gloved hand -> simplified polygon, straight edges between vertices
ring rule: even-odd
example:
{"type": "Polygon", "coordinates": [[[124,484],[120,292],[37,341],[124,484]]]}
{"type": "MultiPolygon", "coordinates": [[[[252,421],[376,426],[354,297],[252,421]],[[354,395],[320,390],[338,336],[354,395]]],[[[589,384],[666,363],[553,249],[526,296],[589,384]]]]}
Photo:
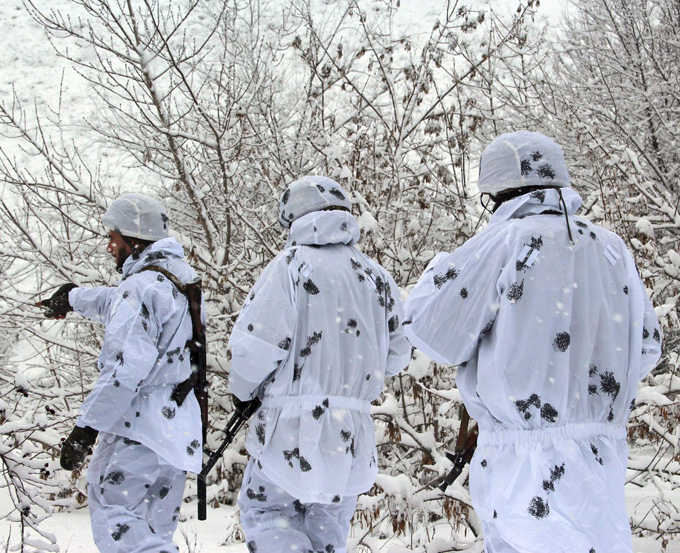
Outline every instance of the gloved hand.
{"type": "Polygon", "coordinates": [[[78,287],[74,283],[62,284],[50,298],[37,303],[36,306],[46,307],[44,313],[45,317],[50,318],[63,319],[69,311],[74,311],[68,300],[68,295],[71,290],[78,287]]]}
{"type": "Polygon", "coordinates": [[[261,404],[261,400],[257,397],[253,399],[244,401],[239,399],[234,395],[232,395],[232,399],[236,412],[240,414],[243,418],[250,418],[259,407],[261,404]]]}
{"type": "Polygon", "coordinates": [[[92,453],[92,448],[98,435],[98,431],[88,426],[84,427],[75,426],[71,433],[62,444],[60,459],[60,464],[62,468],[71,471],[80,468],[84,463],[86,456],[92,453]]]}

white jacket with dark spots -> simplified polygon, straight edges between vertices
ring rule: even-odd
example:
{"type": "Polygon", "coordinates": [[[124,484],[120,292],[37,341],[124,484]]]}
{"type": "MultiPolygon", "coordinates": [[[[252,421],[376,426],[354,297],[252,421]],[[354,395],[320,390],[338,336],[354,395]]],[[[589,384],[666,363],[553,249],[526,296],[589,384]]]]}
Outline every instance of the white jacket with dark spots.
{"type": "Polygon", "coordinates": [[[535,191],[506,202],[496,211],[487,228],[452,254],[439,254],[430,264],[406,301],[405,329],[412,344],[437,361],[459,365],[457,385],[471,416],[478,421],[480,429],[478,448],[471,465],[470,487],[475,507],[485,525],[485,539],[490,548],[507,551],[630,551],[630,532],[623,498],[627,455],[626,424],[640,381],[659,360],[661,344],[659,323],[630,254],[619,236],[573,215],[582,202],[576,191],[562,188],[574,245],[569,238],[565,217],[556,189],[535,191]]]}
{"type": "Polygon", "coordinates": [[[370,489],[377,472],[375,434],[369,404],[381,394],[385,376],[395,375],[409,364],[411,348],[404,336],[401,321],[403,309],[395,282],[385,270],[351,245],[360,237],[356,219],[346,211],[312,212],[294,221],[286,248],[266,267],[245,303],[231,335],[232,360],[230,374],[230,389],[243,401],[259,394],[263,396],[263,406],[251,420],[247,446],[254,460],[269,479],[303,502],[330,503],[345,495],[354,495],[370,489]]]}
{"type": "Polygon", "coordinates": [[[69,293],[69,300],[75,312],[106,325],[106,329],[98,365],[101,374],[79,410],[78,423],[143,444],[176,468],[200,473],[202,458],[201,427],[199,406],[194,394],[190,393],[181,407],[170,399],[174,386],[188,378],[191,373],[189,354],[184,345],[193,333],[186,297],[162,274],[152,271],[139,272],[146,265],[162,266],[184,283],[193,280],[197,275],[186,262],[181,245],[172,237],[152,243],[135,261],[131,256],[124,263],[122,280],[117,287],[76,288],[69,293]]]}

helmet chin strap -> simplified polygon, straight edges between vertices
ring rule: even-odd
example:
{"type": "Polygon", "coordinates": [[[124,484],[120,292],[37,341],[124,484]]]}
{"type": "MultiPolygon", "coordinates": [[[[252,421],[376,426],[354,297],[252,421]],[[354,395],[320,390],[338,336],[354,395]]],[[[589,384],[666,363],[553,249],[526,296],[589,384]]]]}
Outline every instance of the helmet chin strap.
{"type": "Polygon", "coordinates": [[[490,203],[493,199],[491,195],[487,193],[481,193],[480,196],[480,203],[484,211],[486,211],[490,214],[493,214],[497,208],[499,204],[497,204],[492,210],[488,207],[490,203]],[[486,195],[487,199],[486,203],[483,201],[486,195]]]}
{"type": "Polygon", "coordinates": [[[572,234],[571,230],[568,216],[566,203],[563,197],[562,193],[561,188],[557,188],[558,193],[563,207],[565,219],[567,227],[569,238],[572,244],[575,244],[572,234]]]}

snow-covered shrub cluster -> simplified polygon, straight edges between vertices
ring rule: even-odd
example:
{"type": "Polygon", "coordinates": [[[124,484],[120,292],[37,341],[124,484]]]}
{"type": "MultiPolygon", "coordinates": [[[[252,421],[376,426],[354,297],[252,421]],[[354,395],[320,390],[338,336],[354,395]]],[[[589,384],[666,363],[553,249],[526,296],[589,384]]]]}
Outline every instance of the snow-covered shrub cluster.
{"type": "MultiPolygon", "coordinates": [[[[480,149],[501,132],[523,128],[543,131],[565,147],[575,186],[584,195],[586,216],[617,231],[630,244],[659,312],[666,337],[666,355],[641,389],[630,430],[630,485],[641,488],[633,522],[636,531],[658,534],[664,542],[680,530],[678,471],[678,299],[680,292],[678,87],[680,9],[670,0],[576,0],[567,32],[539,29],[532,19],[539,2],[523,0],[511,19],[478,10],[472,2],[448,2],[438,17],[405,28],[400,0],[375,0],[267,2],[263,0],[146,0],[130,3],[107,0],[73,0],[73,11],[51,11],[47,2],[32,0],[28,6],[59,54],[74,63],[96,108],[76,130],[64,122],[79,106],[58,104],[35,113],[16,98],[0,104],[0,128],[8,146],[0,146],[0,178],[8,184],[0,205],[0,362],[0,460],[16,509],[12,516],[18,527],[11,541],[36,550],[58,550],[38,524],[54,508],[74,508],[86,502],[83,476],[58,470],[58,445],[95,378],[102,329],[77,317],[47,322],[33,304],[65,280],[84,285],[116,282],[111,263],[104,255],[100,217],[107,204],[121,192],[144,191],[155,195],[169,207],[175,231],[204,280],[209,320],[209,358],[214,432],[208,444],[217,445],[220,427],[232,409],[226,390],[229,366],[228,335],[245,295],[261,270],[282,246],[284,237],[276,221],[276,202],[287,183],[304,174],[327,174],[351,190],[364,250],[391,271],[404,291],[413,284],[436,251],[455,249],[479,229],[485,220],[474,185],[480,149]],[[105,155],[115,169],[103,170],[99,157],[105,155]]],[[[438,366],[417,352],[408,370],[391,382],[374,410],[382,471],[371,493],[360,498],[353,534],[354,545],[373,551],[389,537],[417,550],[469,548],[481,533],[465,487],[466,472],[443,496],[435,485],[451,466],[443,451],[453,448],[460,421],[454,367],[438,366]]],[[[234,503],[245,459],[240,440],[217,467],[208,490],[211,504],[234,503]]]]}

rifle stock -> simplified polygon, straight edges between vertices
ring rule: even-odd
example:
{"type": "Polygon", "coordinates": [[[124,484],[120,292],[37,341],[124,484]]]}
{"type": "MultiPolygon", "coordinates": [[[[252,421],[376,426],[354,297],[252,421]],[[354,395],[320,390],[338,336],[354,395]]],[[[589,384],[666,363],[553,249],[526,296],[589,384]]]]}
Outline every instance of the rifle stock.
{"type": "Polygon", "coordinates": [[[439,489],[443,492],[456,480],[461,473],[466,463],[470,462],[477,446],[477,440],[479,431],[476,423],[468,432],[468,425],[470,418],[466,409],[463,405],[461,408],[461,425],[454,453],[446,452],[445,454],[448,459],[453,462],[453,467],[440,484],[439,489]]]}
{"type": "Polygon", "coordinates": [[[224,430],[225,437],[219,448],[213,452],[209,453],[208,461],[204,465],[198,480],[204,480],[217,462],[222,456],[224,452],[233,441],[236,435],[243,425],[257,410],[261,405],[261,401],[256,398],[246,408],[243,412],[235,411],[228,421],[224,430]]]}

